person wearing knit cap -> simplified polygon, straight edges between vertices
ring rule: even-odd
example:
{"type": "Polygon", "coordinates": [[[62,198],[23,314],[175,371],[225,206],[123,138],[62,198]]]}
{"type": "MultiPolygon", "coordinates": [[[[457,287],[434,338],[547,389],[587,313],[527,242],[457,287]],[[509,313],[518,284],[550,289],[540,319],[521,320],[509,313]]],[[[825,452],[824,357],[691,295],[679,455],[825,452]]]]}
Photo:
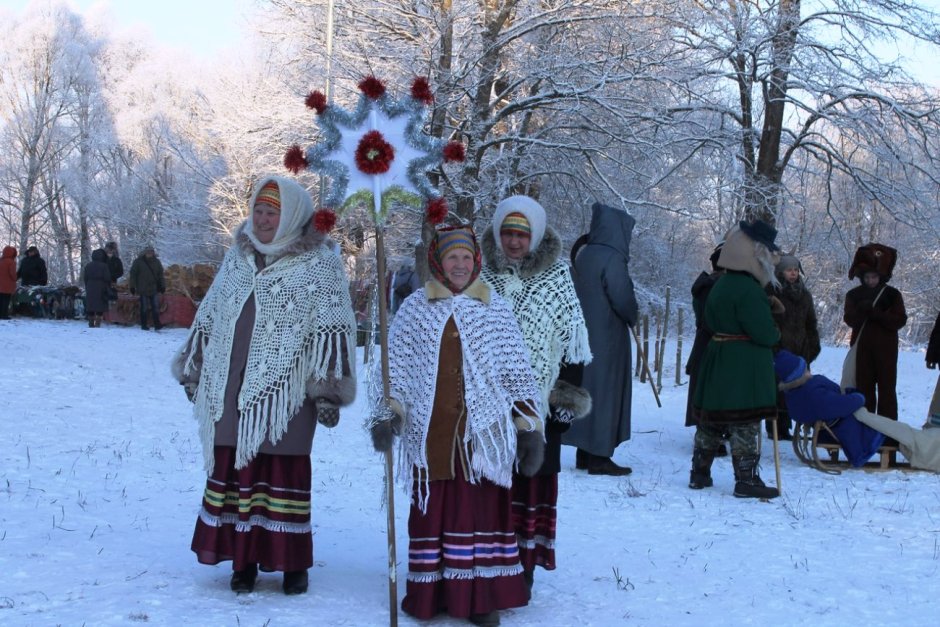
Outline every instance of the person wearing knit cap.
{"type": "Polygon", "coordinates": [[[583,365],[591,360],[587,329],[568,266],[560,259],[562,244],[558,233],[546,224],[545,212],[537,202],[526,197],[513,197],[499,204],[514,211],[498,211],[491,228],[483,232],[482,243],[484,262],[481,277],[509,302],[521,328],[540,390],[546,437],[545,460],[534,477],[515,472],[513,477],[512,498],[513,519],[526,581],[530,594],[536,565],[548,570],[556,569],[555,544],[561,438],[573,419],[583,417],[590,408],[591,398],[587,391],[580,387],[583,365]],[[537,244],[533,245],[533,225],[545,225],[537,244]]]}
{"type": "Polygon", "coordinates": [[[821,375],[812,375],[805,359],[785,349],[780,349],[774,357],[774,368],[779,382],[777,387],[784,396],[792,418],[799,424],[815,425],[819,421],[826,423],[828,429],[818,434],[820,442],[831,432],[837,439],[846,457],[853,467],[861,467],[876,453],[885,438],[882,434],[856,419],[855,412],[864,406],[865,400],[863,395],[854,391],[843,392],[838,384],[821,375]]]}
{"type": "Polygon", "coordinates": [[[191,544],[199,562],[212,565],[232,561],[231,591],[252,593],[259,570],[283,572],[282,589],[288,595],[304,593],[308,587],[308,570],[313,564],[310,496],[312,442],[317,425],[332,429],[339,422],[339,408],[355,400],[355,325],[348,284],[340,258],[331,250],[328,239],[312,226],[313,204],[308,192],[293,180],[269,175],[257,184],[248,203],[249,217],[235,230],[234,241],[199,308],[187,339],[172,361],[172,372],[194,404],[208,477],[191,544]]]}
{"type": "MultiPolygon", "coordinates": [[[[907,315],[901,292],[889,284],[898,255],[895,249],[881,244],[871,243],[860,247],[856,252],[848,273],[849,279],[858,278],[861,284],[846,292],[843,321],[851,328],[851,345],[857,344],[855,351],[855,387],[865,396],[867,410],[895,421],[899,417],[896,389],[899,348],[899,330],[906,325],[907,315]]],[[[885,444],[896,445],[892,440],[885,444]]]]}
{"type": "MultiPolygon", "coordinates": [[[[820,341],[817,320],[813,298],[803,279],[803,270],[799,259],[792,255],[782,255],[775,268],[775,274],[780,287],[768,287],[767,292],[777,298],[782,303],[784,311],[780,313],[774,312],[774,319],[781,333],[779,347],[803,358],[810,365],[820,353],[820,341]]],[[[778,396],[777,428],[779,440],[790,440],[791,421],[787,413],[785,397],[781,392],[778,396]]],[[[766,423],[768,437],[772,437],[772,425],[769,418],[766,423]]]]}
{"type": "Polygon", "coordinates": [[[389,334],[389,405],[378,399],[369,425],[375,450],[387,452],[398,434],[399,480],[410,492],[408,577],[402,609],[410,615],[427,621],[444,609],[449,616],[468,619],[478,625],[498,625],[500,610],[528,604],[512,516],[510,488],[514,465],[525,475],[533,475],[542,464],[544,441],[538,386],[528,361],[526,346],[509,304],[479,278],[481,256],[473,231],[468,226],[439,229],[427,252],[431,279],[403,302],[392,322],[389,334]]]}
{"type": "Polygon", "coordinates": [[[633,340],[630,329],[637,324],[638,304],[629,270],[630,244],[636,220],[626,210],[597,202],[592,205],[592,216],[587,239],[579,238],[572,268],[574,284],[585,320],[592,359],[584,368],[581,386],[589,393],[592,400],[591,408],[584,418],[574,421],[568,431],[562,435],[562,444],[577,447],[574,466],[592,475],[624,476],[633,472],[629,466],[617,464],[611,459],[617,447],[631,438],[632,386],[632,358],[633,340]]]}
{"type": "Polygon", "coordinates": [[[705,305],[704,322],[713,333],[701,359],[693,400],[697,421],[689,485],[693,489],[712,487],[711,467],[716,449],[727,436],[730,440],[735,480],[735,497],[772,498],[780,495],[776,488],[766,486],[759,475],[761,419],[776,414],[776,385],[772,350],[781,337],[772,316],[770,299],[763,289],[766,284],[776,282],[774,275],[777,247],[775,243],[776,229],[762,221],[742,222],[727,234],[716,264],[725,270],[712,287],[705,305]]]}

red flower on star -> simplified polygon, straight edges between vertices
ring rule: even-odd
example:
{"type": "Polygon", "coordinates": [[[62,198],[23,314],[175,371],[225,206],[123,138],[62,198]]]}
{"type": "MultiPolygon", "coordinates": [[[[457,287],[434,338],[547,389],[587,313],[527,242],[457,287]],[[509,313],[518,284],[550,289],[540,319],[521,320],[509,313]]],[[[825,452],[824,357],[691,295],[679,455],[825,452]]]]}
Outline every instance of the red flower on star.
{"type": "Polygon", "coordinates": [[[448,214],[449,209],[446,200],[442,197],[440,197],[429,201],[426,210],[426,218],[429,223],[434,224],[438,224],[444,221],[448,214]]]}
{"type": "Polygon", "coordinates": [[[311,91],[305,99],[305,105],[309,108],[315,110],[318,114],[322,114],[327,109],[328,105],[325,94],[319,91],[311,91]]]}
{"type": "Polygon", "coordinates": [[[373,76],[369,76],[361,80],[358,85],[359,89],[368,97],[374,100],[381,98],[384,94],[386,90],[385,86],[380,80],[373,76]]]}
{"type": "Polygon", "coordinates": [[[356,166],[364,173],[371,175],[381,174],[388,171],[394,158],[395,151],[393,146],[387,142],[379,131],[373,130],[365,134],[360,141],[355,153],[356,166]]]}
{"type": "Polygon", "coordinates": [[[293,145],[286,153],[284,159],[284,164],[287,169],[295,174],[308,167],[308,162],[301,148],[297,145],[293,145]]]}
{"type": "Polygon", "coordinates": [[[334,211],[328,208],[320,208],[314,213],[313,220],[314,227],[318,232],[326,234],[330,232],[336,223],[337,217],[334,211]]]}

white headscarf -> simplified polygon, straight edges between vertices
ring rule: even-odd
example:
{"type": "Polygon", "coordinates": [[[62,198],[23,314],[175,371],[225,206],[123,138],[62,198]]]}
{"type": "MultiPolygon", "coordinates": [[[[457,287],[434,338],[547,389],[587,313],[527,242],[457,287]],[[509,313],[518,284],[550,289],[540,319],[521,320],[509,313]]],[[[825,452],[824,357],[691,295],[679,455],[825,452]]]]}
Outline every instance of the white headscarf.
{"type": "Polygon", "coordinates": [[[303,226],[309,223],[314,213],[313,202],[308,192],[295,181],[280,176],[265,176],[256,184],[249,203],[248,227],[245,231],[247,236],[257,251],[265,255],[271,255],[275,254],[296,240],[301,236],[303,226]],[[280,222],[274,237],[270,243],[266,244],[260,242],[254,233],[253,216],[253,211],[256,199],[260,191],[270,180],[278,184],[280,199],[280,222]]]}
{"type": "Polygon", "coordinates": [[[500,239],[500,232],[503,221],[511,213],[517,212],[523,214],[528,221],[531,229],[530,251],[536,251],[544,235],[546,228],[546,217],[544,208],[535,200],[527,196],[515,195],[502,200],[495,209],[492,224],[493,234],[496,242],[501,248],[500,239]]]}

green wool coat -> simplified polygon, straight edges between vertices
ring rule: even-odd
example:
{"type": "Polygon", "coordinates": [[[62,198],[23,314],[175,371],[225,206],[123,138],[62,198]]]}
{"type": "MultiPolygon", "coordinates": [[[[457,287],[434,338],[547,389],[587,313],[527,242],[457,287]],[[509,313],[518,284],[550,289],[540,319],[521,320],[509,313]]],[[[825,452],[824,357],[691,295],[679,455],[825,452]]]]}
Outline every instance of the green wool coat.
{"type": "Polygon", "coordinates": [[[772,347],[780,341],[780,334],[773,319],[768,297],[758,282],[749,273],[730,271],[719,278],[709,293],[704,312],[706,324],[719,338],[721,334],[748,336],[749,339],[718,341],[714,338],[708,343],[701,361],[694,397],[694,404],[700,421],[718,423],[749,422],[776,415],[776,388],[772,347]]]}

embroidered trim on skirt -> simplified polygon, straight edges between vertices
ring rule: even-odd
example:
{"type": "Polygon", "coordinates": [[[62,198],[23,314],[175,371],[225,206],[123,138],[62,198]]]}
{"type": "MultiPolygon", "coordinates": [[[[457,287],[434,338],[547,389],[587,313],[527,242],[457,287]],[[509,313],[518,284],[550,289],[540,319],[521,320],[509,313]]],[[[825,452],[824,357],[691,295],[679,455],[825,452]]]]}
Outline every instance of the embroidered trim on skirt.
{"type": "Polygon", "coordinates": [[[512,503],[513,523],[516,531],[519,548],[521,565],[527,570],[534,570],[536,565],[548,570],[555,570],[555,546],[557,515],[556,507],[558,495],[558,473],[538,475],[530,478],[514,473],[512,491],[512,503]]]}
{"type": "Polygon", "coordinates": [[[216,446],[214,450],[214,470],[207,482],[191,545],[200,563],[215,564],[224,561],[233,561],[233,570],[242,570],[255,563],[266,571],[296,571],[312,567],[312,537],[310,518],[311,463],[308,455],[271,455],[260,453],[242,470],[234,469],[235,451],[234,447],[216,446]]]}
{"type": "MultiPolygon", "coordinates": [[[[430,481],[427,485],[429,490],[426,514],[412,502],[409,518],[409,568],[402,610],[418,619],[430,619],[440,612],[459,618],[508,608],[526,606],[527,600],[515,532],[512,526],[511,499],[509,490],[484,479],[474,486],[465,480],[460,463],[456,465],[455,479],[430,481]]],[[[413,495],[419,489],[415,484],[413,495]]]]}

